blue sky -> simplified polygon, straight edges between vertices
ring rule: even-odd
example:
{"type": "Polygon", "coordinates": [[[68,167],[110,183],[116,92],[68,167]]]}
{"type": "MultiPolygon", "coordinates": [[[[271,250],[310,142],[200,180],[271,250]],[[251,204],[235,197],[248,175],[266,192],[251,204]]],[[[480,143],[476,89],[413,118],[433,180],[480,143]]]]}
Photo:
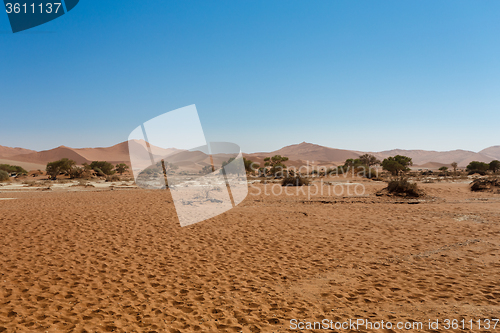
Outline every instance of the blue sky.
{"type": "Polygon", "coordinates": [[[276,1],[272,0],[190,1],[81,1],[75,9],[58,19],[25,32],[12,34],[6,13],[0,15],[0,114],[2,118],[0,144],[41,150],[63,145],[75,147],[108,146],[127,140],[129,133],[140,124],[165,112],[195,103],[208,140],[238,143],[245,152],[268,151],[304,141],[337,148],[376,151],[396,148],[441,150],[466,149],[477,151],[492,145],[500,145],[500,1],[276,1]]]}

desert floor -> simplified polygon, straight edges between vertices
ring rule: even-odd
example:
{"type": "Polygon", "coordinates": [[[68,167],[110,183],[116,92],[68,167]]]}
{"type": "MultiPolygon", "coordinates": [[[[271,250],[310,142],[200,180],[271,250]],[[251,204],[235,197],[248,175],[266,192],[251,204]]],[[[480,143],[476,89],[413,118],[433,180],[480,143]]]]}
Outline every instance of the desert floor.
{"type": "Polygon", "coordinates": [[[181,229],[168,191],[131,189],[66,191],[62,190],[0,191],[0,201],[0,332],[290,332],[290,319],[311,322],[325,319],[342,322],[357,318],[393,322],[420,321],[454,319],[474,320],[500,317],[500,195],[469,192],[467,184],[447,183],[421,184],[429,196],[420,201],[375,196],[375,192],[384,187],[383,183],[367,182],[365,196],[347,197],[316,195],[309,199],[303,194],[268,196],[272,185],[255,184],[246,200],[233,210],[206,221],[181,229]]]}

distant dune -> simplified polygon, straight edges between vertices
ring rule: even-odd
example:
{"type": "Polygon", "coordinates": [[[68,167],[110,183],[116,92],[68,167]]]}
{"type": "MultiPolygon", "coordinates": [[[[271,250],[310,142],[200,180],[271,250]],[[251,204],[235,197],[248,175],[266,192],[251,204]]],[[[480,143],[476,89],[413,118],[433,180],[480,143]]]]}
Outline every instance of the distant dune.
{"type": "MultiPolygon", "coordinates": [[[[18,162],[15,164],[25,163],[45,166],[49,162],[65,158],[73,159],[77,164],[89,163],[93,161],[107,161],[111,163],[126,163],[130,166],[129,147],[148,159],[144,161],[147,165],[150,161],[145,142],[137,141],[130,142],[126,141],[110,147],[96,148],[73,148],[62,146],[49,150],[39,152],[21,148],[12,148],[0,146],[0,159],[18,162]]],[[[244,156],[262,165],[264,164],[264,158],[276,155],[288,156],[289,160],[286,165],[299,167],[307,162],[327,166],[343,164],[346,159],[359,157],[365,152],[331,148],[309,143],[303,142],[299,144],[287,146],[275,151],[244,154],[244,156]]],[[[381,160],[389,156],[404,155],[412,158],[415,167],[432,168],[443,166],[448,166],[453,162],[457,162],[460,167],[465,167],[472,161],[479,161],[488,163],[495,159],[500,160],[500,146],[493,146],[477,152],[462,150],[445,151],[407,150],[397,149],[371,153],[381,160]]],[[[150,146],[154,157],[166,156],[178,153],[175,157],[176,161],[184,156],[194,165],[202,166],[209,163],[207,157],[197,153],[182,154],[182,151],[174,148],[166,149],[150,146]]]]}
{"type": "MultiPolygon", "coordinates": [[[[129,142],[127,141],[110,147],[100,148],[73,148],[62,146],[49,150],[39,152],[26,150],[20,151],[19,148],[12,148],[4,147],[0,152],[0,158],[7,159],[18,162],[17,165],[21,162],[41,165],[45,165],[49,162],[59,160],[63,158],[67,158],[73,160],[79,165],[86,163],[90,163],[93,161],[107,161],[111,163],[125,163],[130,165],[129,150],[129,142]],[[12,155],[12,149],[17,149],[19,153],[16,155],[12,155]],[[7,154],[3,155],[4,150],[7,154]]],[[[164,149],[154,146],[150,146],[154,156],[164,156],[179,151],[176,149],[164,149]]],[[[138,142],[131,142],[133,149],[146,149],[138,142]]]]}
{"type": "Polygon", "coordinates": [[[22,162],[6,159],[1,159],[0,157],[0,164],[6,164],[19,166],[23,168],[28,171],[35,170],[45,170],[46,166],[45,164],[38,164],[34,163],[22,162]]]}
{"type": "Polygon", "coordinates": [[[496,160],[500,160],[500,146],[492,146],[494,147],[490,147],[479,152],[482,154],[496,160]]]}
{"type": "Polygon", "coordinates": [[[13,156],[19,155],[33,153],[37,151],[21,148],[17,148],[19,147],[14,148],[2,146],[0,146],[0,158],[4,158],[5,159],[10,157],[13,156]]]}
{"type": "MultiPolygon", "coordinates": [[[[461,167],[465,167],[472,161],[490,162],[494,159],[500,159],[500,146],[488,148],[479,153],[463,150],[446,151],[442,152],[437,151],[415,150],[407,150],[397,149],[379,152],[369,152],[381,160],[390,156],[401,155],[411,157],[415,166],[420,166],[426,168],[426,163],[430,163],[428,169],[437,165],[444,166],[448,166],[455,161],[461,167]]],[[[339,164],[350,158],[357,158],[366,152],[330,148],[314,144],[302,142],[302,143],[285,147],[279,150],[267,153],[260,153],[248,154],[249,158],[263,159],[263,157],[272,156],[277,154],[288,157],[292,160],[301,161],[329,162],[327,163],[339,164]]]]}
{"type": "Polygon", "coordinates": [[[254,157],[262,158],[277,155],[287,156],[292,161],[326,162],[331,163],[342,163],[347,159],[353,158],[353,159],[357,158],[362,154],[352,151],[326,147],[311,143],[301,142],[303,143],[287,146],[276,151],[265,153],[258,153],[248,154],[249,158],[254,157]]]}
{"type": "Polygon", "coordinates": [[[62,146],[50,150],[20,155],[15,156],[11,156],[10,159],[21,162],[25,162],[45,165],[49,162],[58,160],[63,158],[67,158],[73,160],[78,164],[88,163],[88,160],[79,154],[73,149],[66,147],[62,146]]]}
{"type": "Polygon", "coordinates": [[[426,163],[432,162],[445,164],[449,164],[456,162],[461,167],[465,167],[472,161],[490,162],[494,159],[481,153],[463,150],[446,151],[442,152],[436,151],[414,150],[406,150],[397,149],[393,150],[385,151],[373,154],[382,159],[390,156],[401,155],[411,157],[415,165],[422,165],[426,163]]]}
{"type": "Polygon", "coordinates": [[[446,164],[434,162],[429,162],[419,166],[418,167],[426,169],[438,169],[442,167],[448,167],[449,169],[453,169],[452,168],[451,164],[446,164]]]}
{"type": "Polygon", "coordinates": [[[64,158],[68,158],[75,161],[78,164],[89,163],[93,161],[102,161],[117,162],[121,163],[125,162],[129,163],[128,142],[124,142],[114,146],[106,148],[88,148],[78,149],[62,146],[47,151],[35,152],[15,156],[11,156],[11,159],[24,162],[44,164],[64,158]]]}

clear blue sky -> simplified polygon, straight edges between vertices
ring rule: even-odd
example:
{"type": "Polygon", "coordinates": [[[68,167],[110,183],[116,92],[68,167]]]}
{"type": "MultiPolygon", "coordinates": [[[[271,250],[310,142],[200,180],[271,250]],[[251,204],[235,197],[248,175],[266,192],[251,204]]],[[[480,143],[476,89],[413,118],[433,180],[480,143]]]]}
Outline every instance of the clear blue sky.
{"type": "Polygon", "coordinates": [[[234,141],[246,152],[275,150],[283,146],[305,141],[338,148],[373,151],[396,148],[445,150],[461,148],[477,151],[492,145],[500,145],[500,1],[305,1],[279,0],[177,1],[81,1],[75,9],[58,19],[25,32],[11,34],[6,13],[0,13],[0,145],[24,147],[39,150],[65,145],[74,147],[107,146],[127,140],[129,133],[140,124],[162,113],[196,103],[208,141],[234,141]]]}

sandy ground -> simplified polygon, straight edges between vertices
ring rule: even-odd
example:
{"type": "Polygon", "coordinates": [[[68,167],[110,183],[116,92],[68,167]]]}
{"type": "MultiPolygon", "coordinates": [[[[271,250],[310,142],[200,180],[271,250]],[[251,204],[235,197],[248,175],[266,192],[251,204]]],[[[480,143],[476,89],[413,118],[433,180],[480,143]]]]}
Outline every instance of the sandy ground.
{"type": "Polygon", "coordinates": [[[271,196],[272,185],[254,184],[247,199],[236,208],[212,219],[184,228],[180,227],[168,191],[128,189],[103,190],[90,188],[75,192],[59,190],[37,191],[0,190],[0,199],[13,198],[17,200],[0,200],[0,332],[290,332],[290,319],[317,321],[325,319],[341,322],[358,318],[396,322],[433,320],[498,318],[500,311],[500,195],[470,193],[467,184],[422,184],[429,196],[425,200],[413,201],[375,196],[384,183],[366,183],[367,191],[362,196],[346,198],[326,195],[308,198],[303,194],[271,196]]]}

